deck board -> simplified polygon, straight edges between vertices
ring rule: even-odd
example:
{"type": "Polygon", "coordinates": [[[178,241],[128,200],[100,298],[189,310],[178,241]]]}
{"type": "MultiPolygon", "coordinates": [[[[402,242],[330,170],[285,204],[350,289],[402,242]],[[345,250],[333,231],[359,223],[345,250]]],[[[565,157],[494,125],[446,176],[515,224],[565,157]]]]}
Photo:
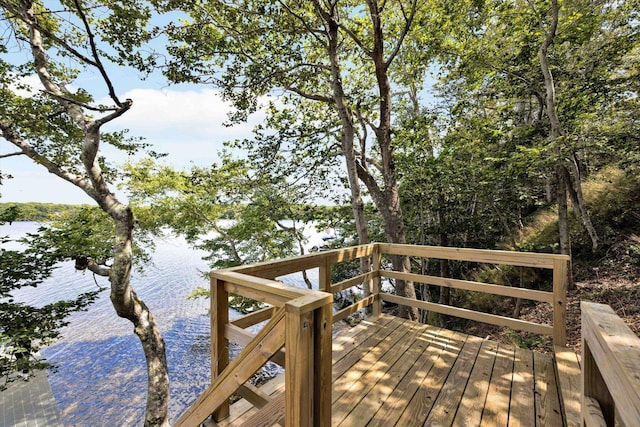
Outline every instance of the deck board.
{"type": "Polygon", "coordinates": [[[453,422],[452,425],[458,427],[475,426],[479,425],[482,418],[482,414],[485,404],[498,347],[498,343],[485,340],[483,343],[469,378],[469,383],[465,389],[464,394],[453,422]]]}
{"type": "MultiPolygon", "coordinates": [[[[383,315],[366,321],[333,339],[333,361],[332,426],[354,427],[375,426],[562,426],[563,421],[553,360],[550,356],[433,326],[419,324],[387,315],[383,315]]],[[[219,425],[240,425],[256,412],[241,401],[231,406],[232,416],[219,425]]],[[[273,396],[282,391],[285,383],[281,378],[263,386],[264,392],[273,396]]]]}

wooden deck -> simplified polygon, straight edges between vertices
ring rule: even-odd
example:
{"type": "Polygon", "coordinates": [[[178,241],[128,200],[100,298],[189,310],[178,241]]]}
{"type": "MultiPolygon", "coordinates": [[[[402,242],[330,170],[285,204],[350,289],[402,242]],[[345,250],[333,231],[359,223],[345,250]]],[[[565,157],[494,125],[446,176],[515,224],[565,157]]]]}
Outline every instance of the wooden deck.
{"type": "MultiPolygon", "coordinates": [[[[431,326],[420,324],[386,315],[370,319],[343,333],[333,340],[332,399],[332,426],[530,426],[564,426],[554,365],[550,356],[431,326]]],[[[257,410],[245,401],[240,401],[231,406],[231,416],[218,426],[254,424],[251,415],[257,410]]],[[[283,396],[284,378],[277,378],[260,388],[264,393],[273,396],[283,396]]],[[[282,404],[273,406],[275,411],[284,411],[282,404]]]]}

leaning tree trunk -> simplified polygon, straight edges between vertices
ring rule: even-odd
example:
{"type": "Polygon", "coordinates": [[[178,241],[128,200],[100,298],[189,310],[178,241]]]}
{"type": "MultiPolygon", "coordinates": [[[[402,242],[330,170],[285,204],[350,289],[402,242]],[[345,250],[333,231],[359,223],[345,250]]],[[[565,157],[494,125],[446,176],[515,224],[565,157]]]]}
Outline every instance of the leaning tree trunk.
{"type": "Polygon", "coordinates": [[[83,134],[83,139],[79,154],[81,164],[77,165],[76,170],[83,170],[83,174],[76,174],[64,169],[51,159],[47,158],[10,128],[10,124],[0,123],[5,138],[20,148],[22,152],[36,163],[44,166],[53,174],[77,186],[93,199],[113,220],[115,227],[115,236],[113,265],[109,267],[90,262],[87,267],[98,274],[109,276],[111,288],[110,298],[117,314],[133,323],[134,331],[139,338],[145,355],[148,375],[148,390],[145,426],[168,426],[169,381],[164,342],[157,324],[147,306],[137,296],[130,285],[130,274],[133,260],[132,245],[134,218],[130,208],[119,202],[110,190],[104,178],[99,156],[101,126],[117,118],[130,109],[132,101],[121,102],[116,96],[111,83],[102,65],[89,22],[79,1],[75,0],[74,4],[78,15],[84,25],[92,58],[81,55],[41,27],[32,2],[2,2],[2,6],[9,10],[26,25],[29,31],[29,38],[34,68],[45,91],[61,108],[83,134]],[[45,43],[54,43],[71,57],[78,59],[83,65],[97,67],[104,80],[115,107],[103,110],[75,101],[74,96],[64,85],[53,78],[45,43]],[[96,118],[86,115],[84,108],[105,113],[102,117],[96,118]],[[48,39],[43,40],[43,33],[48,39]]]}
{"type": "MultiPolygon", "coordinates": [[[[331,67],[333,95],[337,111],[341,121],[341,143],[346,165],[349,186],[351,194],[351,206],[359,242],[362,245],[370,243],[369,232],[364,209],[364,203],[357,171],[357,162],[354,143],[355,139],[355,132],[353,114],[348,105],[342,84],[341,73],[338,55],[338,47],[339,39],[338,35],[339,25],[337,19],[330,15],[325,15],[328,33],[328,51],[331,67]]],[[[361,257],[360,261],[361,273],[368,273],[371,268],[371,262],[369,257],[361,257]]],[[[364,290],[365,297],[369,295],[369,290],[365,285],[364,290]]]]}
{"type": "Polygon", "coordinates": [[[158,326],[148,307],[136,294],[130,284],[130,275],[132,263],[132,242],[134,223],[134,218],[130,208],[119,203],[115,200],[102,200],[98,203],[109,213],[115,222],[116,233],[114,247],[114,259],[109,276],[111,287],[110,299],[118,315],[131,321],[134,326],[134,332],[140,340],[145,356],[148,381],[145,426],[168,426],[169,382],[165,345],[158,326]]]}

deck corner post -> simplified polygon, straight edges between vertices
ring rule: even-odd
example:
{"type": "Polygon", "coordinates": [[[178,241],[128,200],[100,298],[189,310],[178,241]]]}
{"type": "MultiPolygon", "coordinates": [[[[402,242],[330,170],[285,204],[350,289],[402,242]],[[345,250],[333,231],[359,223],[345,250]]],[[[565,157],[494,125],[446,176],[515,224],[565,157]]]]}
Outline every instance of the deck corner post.
{"type": "Polygon", "coordinates": [[[567,292],[567,271],[569,264],[569,259],[559,258],[553,260],[553,344],[556,346],[566,346],[566,314],[567,292]]]}
{"type": "MultiPolygon", "coordinates": [[[[223,282],[211,276],[210,287],[210,298],[211,344],[211,381],[218,377],[229,364],[229,343],[227,338],[225,338],[225,327],[229,322],[228,292],[226,290],[223,282]]],[[[221,421],[229,416],[229,401],[228,399],[212,414],[214,421],[221,421]]]]}
{"type": "Polygon", "coordinates": [[[314,369],[313,412],[313,425],[319,427],[331,427],[332,385],[332,344],[333,304],[329,303],[319,308],[314,311],[314,356],[313,365],[314,369]]]}
{"type": "Polygon", "coordinates": [[[380,273],[382,256],[381,249],[380,245],[375,244],[373,248],[372,256],[373,262],[373,270],[374,276],[371,282],[371,293],[375,295],[375,299],[372,305],[372,316],[379,316],[382,312],[382,301],[380,297],[381,287],[381,280],[380,273]]]}
{"type": "Polygon", "coordinates": [[[290,426],[309,427],[313,426],[313,399],[314,383],[313,379],[314,369],[314,342],[313,338],[314,324],[314,315],[313,311],[301,313],[297,310],[291,309],[289,305],[285,304],[286,309],[285,318],[285,425],[290,426]]]}

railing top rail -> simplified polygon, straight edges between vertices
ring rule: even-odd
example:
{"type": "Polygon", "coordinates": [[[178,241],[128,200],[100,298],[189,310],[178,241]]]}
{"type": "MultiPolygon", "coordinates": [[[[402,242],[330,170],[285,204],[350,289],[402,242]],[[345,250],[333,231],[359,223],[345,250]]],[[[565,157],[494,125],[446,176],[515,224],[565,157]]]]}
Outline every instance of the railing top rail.
{"type": "Polygon", "coordinates": [[[222,273],[233,272],[270,279],[301,271],[319,267],[328,262],[333,263],[346,261],[373,254],[375,244],[369,244],[337,249],[293,257],[280,260],[268,261],[247,265],[239,266],[211,272],[213,273],[222,273]]]}
{"type": "MultiPolygon", "coordinates": [[[[587,347],[596,363],[610,395],[615,403],[615,410],[626,426],[635,425],[640,418],[640,339],[608,305],[593,303],[581,301],[582,323],[582,336],[586,344],[583,348],[587,347]]],[[[588,379],[590,374],[585,372],[588,379]]]]}
{"type": "Polygon", "coordinates": [[[382,253],[394,255],[403,255],[474,262],[500,264],[530,267],[546,268],[550,269],[554,268],[554,261],[569,261],[570,257],[566,255],[525,252],[479,249],[446,247],[434,246],[419,246],[404,244],[378,243],[376,245],[382,253]]]}

